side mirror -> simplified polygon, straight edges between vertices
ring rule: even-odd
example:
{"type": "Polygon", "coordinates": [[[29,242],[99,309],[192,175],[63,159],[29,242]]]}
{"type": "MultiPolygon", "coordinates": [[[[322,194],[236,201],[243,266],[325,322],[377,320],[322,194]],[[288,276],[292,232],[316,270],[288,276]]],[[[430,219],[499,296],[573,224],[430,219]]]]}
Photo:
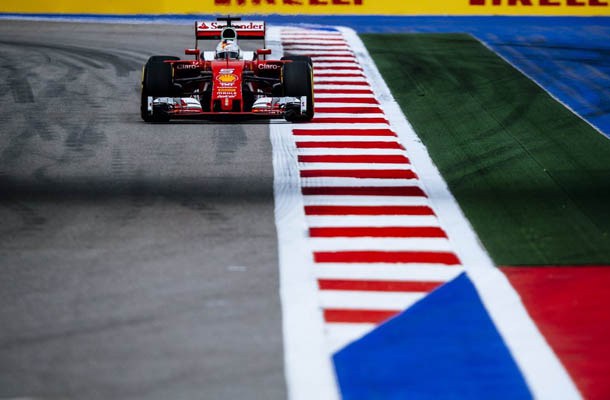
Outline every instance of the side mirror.
{"type": "Polygon", "coordinates": [[[200,53],[200,49],[185,49],[185,55],[193,55],[197,57],[195,58],[199,58],[200,53]]]}
{"type": "Polygon", "coordinates": [[[272,52],[272,50],[270,49],[257,49],[256,52],[257,55],[270,55],[272,52]]]}

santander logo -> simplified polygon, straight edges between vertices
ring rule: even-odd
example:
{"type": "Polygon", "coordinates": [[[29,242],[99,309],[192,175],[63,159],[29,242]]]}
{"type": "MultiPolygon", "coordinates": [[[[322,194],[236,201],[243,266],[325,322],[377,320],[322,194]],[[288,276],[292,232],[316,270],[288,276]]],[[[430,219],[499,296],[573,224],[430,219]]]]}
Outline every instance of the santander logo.
{"type": "MultiPolygon", "coordinates": [[[[264,29],[264,22],[258,21],[245,21],[243,22],[233,22],[232,27],[239,30],[252,31],[259,31],[264,29]]],[[[215,30],[220,30],[228,26],[223,22],[219,22],[203,21],[198,23],[197,28],[198,31],[215,30]]]]}

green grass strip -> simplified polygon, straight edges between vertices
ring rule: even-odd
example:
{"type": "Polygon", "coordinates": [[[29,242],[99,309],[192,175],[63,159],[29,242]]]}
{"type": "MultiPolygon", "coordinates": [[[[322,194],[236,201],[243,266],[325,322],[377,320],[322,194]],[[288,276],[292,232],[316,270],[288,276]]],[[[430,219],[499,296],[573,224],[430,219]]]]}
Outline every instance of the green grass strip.
{"type": "Polygon", "coordinates": [[[610,264],[610,141],[550,96],[538,86],[472,37],[460,34],[403,34],[391,35],[367,34],[362,38],[396,99],[426,147],[467,217],[495,262],[500,265],[561,265],[610,264]]]}

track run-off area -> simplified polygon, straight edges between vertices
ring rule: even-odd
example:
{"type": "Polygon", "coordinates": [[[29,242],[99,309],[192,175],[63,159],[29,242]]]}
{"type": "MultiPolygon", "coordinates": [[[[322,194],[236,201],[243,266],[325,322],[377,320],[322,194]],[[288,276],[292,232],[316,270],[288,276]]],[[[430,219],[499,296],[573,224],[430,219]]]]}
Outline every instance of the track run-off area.
{"type": "MultiPolygon", "coordinates": [[[[0,44],[3,80],[0,150],[0,219],[0,296],[0,398],[251,399],[494,398],[602,398],[609,388],[598,382],[608,366],[568,344],[582,338],[577,327],[596,325],[571,296],[575,286],[601,294],[608,270],[592,264],[587,271],[601,278],[597,286],[574,270],[516,266],[499,269],[498,254],[481,236],[468,208],[455,199],[447,170],[465,167],[454,160],[431,157],[426,146],[434,134],[416,127],[446,122],[444,116],[406,119],[436,88],[424,86],[416,69],[404,68],[421,102],[405,106],[381,60],[383,47],[368,47],[376,38],[361,39],[352,29],[328,26],[270,26],[266,41],[275,58],[288,54],[310,55],[313,59],[316,114],[311,123],[291,124],[279,120],[268,123],[216,124],[205,122],[146,124],[138,120],[140,68],[151,54],[181,55],[194,39],[191,25],[113,24],[36,21],[2,21],[0,44]],[[569,305],[569,333],[562,319],[548,317],[549,298],[569,305]],[[571,361],[584,358],[587,369],[571,361]]],[[[583,306],[598,310],[599,304],[587,297],[583,306]]],[[[541,245],[537,256],[545,258],[553,251],[541,245]]],[[[448,73],[442,79],[460,83],[448,73]]],[[[591,246],[596,252],[605,241],[591,246]]]]}

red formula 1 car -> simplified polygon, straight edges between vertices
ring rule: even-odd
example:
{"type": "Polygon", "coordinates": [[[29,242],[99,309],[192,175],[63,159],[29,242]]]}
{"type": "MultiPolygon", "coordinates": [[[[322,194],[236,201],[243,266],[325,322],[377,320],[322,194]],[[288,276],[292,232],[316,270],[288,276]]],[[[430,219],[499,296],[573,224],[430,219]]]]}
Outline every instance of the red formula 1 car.
{"type": "Polygon", "coordinates": [[[242,21],[238,18],[227,17],[212,21],[195,22],[196,44],[195,49],[186,49],[185,54],[195,56],[190,60],[183,60],[173,56],[151,56],[143,69],[141,104],[141,115],[143,120],[149,122],[169,121],[174,118],[208,118],[223,117],[234,120],[237,116],[246,117],[283,118],[291,122],[310,121],[314,114],[312,59],[306,56],[288,56],[278,60],[265,60],[272,51],[265,48],[265,23],[261,21],[242,21]],[[243,51],[238,43],[257,40],[262,46],[255,51],[243,51]],[[217,47],[211,51],[201,51],[200,46],[212,42],[217,47]]]}

